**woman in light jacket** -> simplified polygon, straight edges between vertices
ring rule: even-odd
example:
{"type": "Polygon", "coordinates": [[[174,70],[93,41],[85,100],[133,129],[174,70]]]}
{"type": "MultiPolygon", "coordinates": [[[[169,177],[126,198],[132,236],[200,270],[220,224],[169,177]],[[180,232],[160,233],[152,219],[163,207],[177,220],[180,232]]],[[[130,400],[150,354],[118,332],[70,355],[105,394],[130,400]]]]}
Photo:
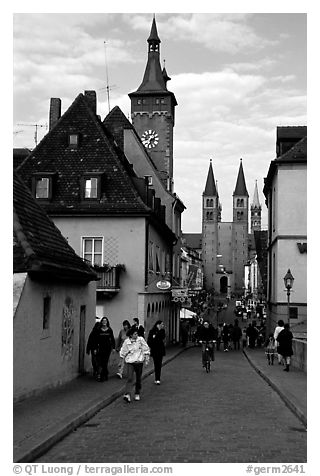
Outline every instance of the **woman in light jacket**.
{"type": "Polygon", "coordinates": [[[135,396],[134,398],[136,401],[140,400],[141,382],[142,371],[144,362],[148,365],[150,353],[150,350],[144,338],[138,335],[137,329],[135,327],[131,327],[127,333],[127,338],[124,342],[120,350],[120,357],[123,358],[127,366],[127,380],[125,388],[124,400],[129,403],[131,402],[131,394],[134,372],[136,376],[135,389],[135,396]]]}

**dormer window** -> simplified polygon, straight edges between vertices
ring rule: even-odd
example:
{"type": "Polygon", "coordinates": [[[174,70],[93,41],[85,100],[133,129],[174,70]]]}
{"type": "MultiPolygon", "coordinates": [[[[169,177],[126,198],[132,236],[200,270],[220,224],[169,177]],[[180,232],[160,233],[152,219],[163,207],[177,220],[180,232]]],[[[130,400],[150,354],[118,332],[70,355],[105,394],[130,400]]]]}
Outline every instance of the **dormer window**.
{"type": "Polygon", "coordinates": [[[49,200],[52,198],[53,178],[56,173],[38,173],[33,176],[32,182],[32,191],[35,198],[41,200],[49,200]]]}
{"type": "Polygon", "coordinates": [[[75,133],[70,133],[69,136],[69,147],[73,148],[77,148],[79,145],[79,134],[75,133]]]}
{"type": "Polygon", "coordinates": [[[81,195],[83,200],[96,200],[101,198],[101,184],[103,173],[93,172],[92,173],[88,172],[83,177],[81,183],[81,195]]]}
{"type": "Polygon", "coordinates": [[[39,178],[35,180],[37,181],[36,182],[35,197],[39,199],[48,199],[49,197],[49,178],[39,178]]]}
{"type": "Polygon", "coordinates": [[[91,178],[85,179],[85,198],[97,198],[98,188],[98,179],[94,177],[95,178],[91,178]]]}

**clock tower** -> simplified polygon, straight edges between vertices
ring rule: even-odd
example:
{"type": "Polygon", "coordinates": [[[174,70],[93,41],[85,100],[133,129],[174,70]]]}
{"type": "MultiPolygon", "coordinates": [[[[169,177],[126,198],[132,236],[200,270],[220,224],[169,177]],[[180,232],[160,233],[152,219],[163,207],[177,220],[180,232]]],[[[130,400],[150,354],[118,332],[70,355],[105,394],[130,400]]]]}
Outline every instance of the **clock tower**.
{"type": "Polygon", "coordinates": [[[170,79],[165,68],[161,69],[160,60],[160,39],[158,35],[155,18],[153,18],[150,35],[148,39],[148,59],[142,83],[136,91],[129,94],[131,102],[131,116],[133,125],[143,144],[160,172],[168,190],[173,192],[173,143],[174,109],[177,104],[174,94],[167,89],[167,83],[170,79]]]}

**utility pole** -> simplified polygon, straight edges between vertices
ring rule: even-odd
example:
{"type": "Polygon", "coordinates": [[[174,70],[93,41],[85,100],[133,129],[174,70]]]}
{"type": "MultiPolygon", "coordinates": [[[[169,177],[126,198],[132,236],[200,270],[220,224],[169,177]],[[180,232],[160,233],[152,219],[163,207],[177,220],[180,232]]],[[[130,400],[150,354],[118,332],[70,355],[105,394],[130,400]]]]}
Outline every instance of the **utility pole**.
{"type": "Polygon", "coordinates": [[[20,126],[35,127],[35,132],[34,136],[35,144],[37,147],[38,139],[37,141],[38,133],[38,128],[40,128],[45,127],[47,130],[48,126],[47,124],[39,124],[35,123],[37,124],[16,124],[20,126]]]}

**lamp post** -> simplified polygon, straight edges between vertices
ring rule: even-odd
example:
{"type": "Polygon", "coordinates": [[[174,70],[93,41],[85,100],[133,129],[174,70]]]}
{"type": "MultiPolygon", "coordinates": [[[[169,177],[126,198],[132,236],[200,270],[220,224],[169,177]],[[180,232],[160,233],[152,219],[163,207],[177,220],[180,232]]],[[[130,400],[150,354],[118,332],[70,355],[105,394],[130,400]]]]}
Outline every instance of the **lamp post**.
{"type": "Polygon", "coordinates": [[[289,268],[285,276],[284,277],[284,282],[287,292],[287,305],[288,319],[288,323],[290,327],[290,295],[293,284],[294,278],[289,268]]]}

